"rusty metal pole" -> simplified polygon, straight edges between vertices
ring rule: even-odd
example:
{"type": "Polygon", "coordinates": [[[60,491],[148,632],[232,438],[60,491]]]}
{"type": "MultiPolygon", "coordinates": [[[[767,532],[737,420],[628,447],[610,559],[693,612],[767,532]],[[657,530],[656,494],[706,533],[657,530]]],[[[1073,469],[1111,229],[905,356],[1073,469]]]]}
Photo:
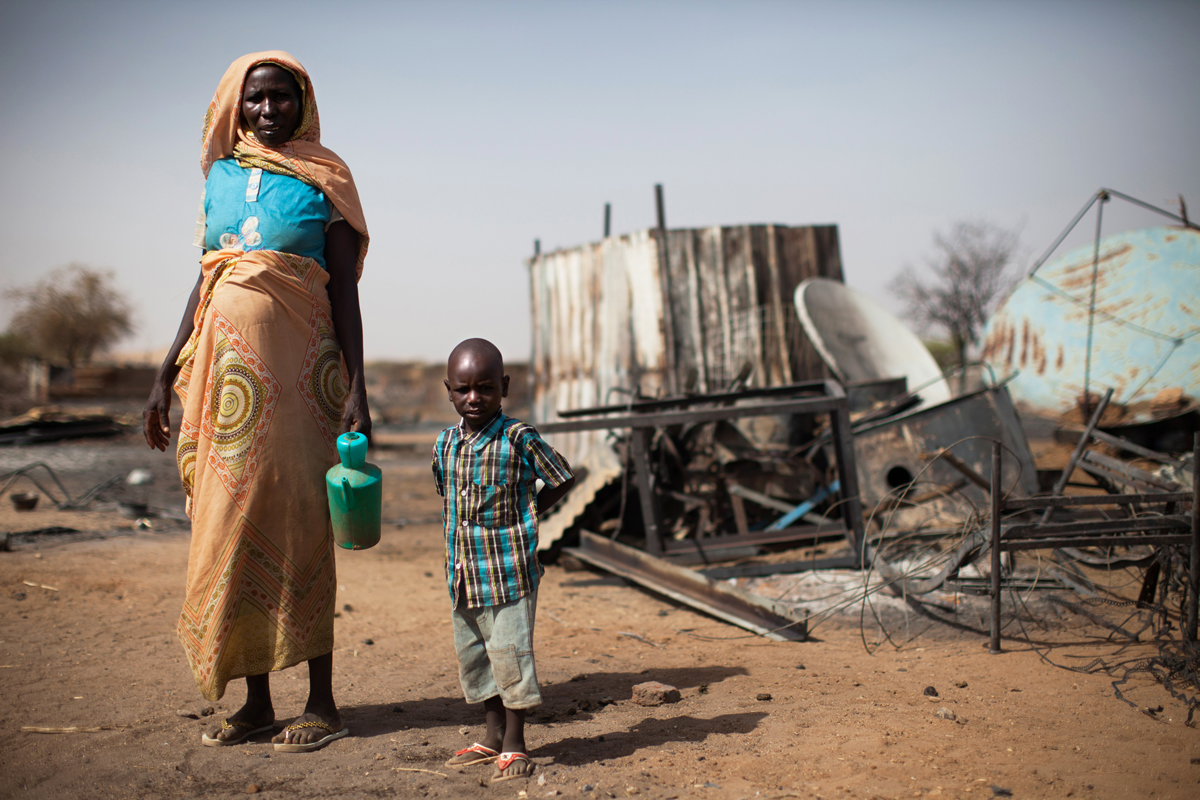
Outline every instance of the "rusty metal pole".
{"type": "MultiPolygon", "coordinates": [[[[1110,387],[1101,399],[1086,426],[1067,464],[1052,490],[1051,495],[1057,496],[1062,494],[1082,455],[1091,440],[1092,434],[1097,427],[1111,399],[1114,389],[1110,387]]],[[[1043,513],[1041,520],[1042,524],[1048,522],[1054,508],[1048,506],[1043,513]]]]}
{"type": "Polygon", "coordinates": [[[993,441],[991,488],[991,551],[990,555],[991,569],[991,593],[990,654],[997,654],[1002,652],[1000,645],[1001,578],[1001,555],[1000,551],[1001,517],[1001,502],[1002,482],[1001,478],[1002,458],[1002,445],[1000,441],[993,441]]]}
{"type": "Polygon", "coordinates": [[[1189,641],[1196,642],[1198,631],[1198,616],[1200,616],[1200,431],[1194,434],[1192,469],[1193,475],[1192,520],[1192,532],[1189,563],[1189,579],[1185,635],[1189,641]]]}
{"type": "Polygon", "coordinates": [[[658,557],[662,552],[659,509],[651,472],[649,453],[650,440],[653,435],[653,428],[634,428],[630,432],[632,442],[634,465],[637,475],[637,486],[642,513],[645,538],[645,552],[658,557]]]}
{"type": "Polygon", "coordinates": [[[834,408],[829,414],[839,482],[839,493],[844,501],[843,517],[848,536],[853,544],[855,558],[860,569],[867,560],[867,541],[859,491],[849,404],[840,385],[833,381],[827,381],[827,392],[838,399],[834,408]]]}
{"type": "Polygon", "coordinates": [[[676,373],[676,358],[672,303],[670,291],[669,259],[663,190],[662,184],[655,184],[656,201],[658,254],[662,300],[662,319],[664,339],[666,380],[664,387],[669,395],[674,396],[678,395],[678,383],[676,373]]]}

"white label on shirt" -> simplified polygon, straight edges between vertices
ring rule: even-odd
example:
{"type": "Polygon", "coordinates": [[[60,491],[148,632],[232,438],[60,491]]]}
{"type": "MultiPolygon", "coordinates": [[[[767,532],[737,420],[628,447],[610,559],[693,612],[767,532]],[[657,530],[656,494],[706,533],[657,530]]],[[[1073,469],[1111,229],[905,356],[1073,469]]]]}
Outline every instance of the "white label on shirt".
{"type": "Polygon", "coordinates": [[[257,202],[262,173],[262,168],[251,168],[246,191],[246,202],[257,202]]]}

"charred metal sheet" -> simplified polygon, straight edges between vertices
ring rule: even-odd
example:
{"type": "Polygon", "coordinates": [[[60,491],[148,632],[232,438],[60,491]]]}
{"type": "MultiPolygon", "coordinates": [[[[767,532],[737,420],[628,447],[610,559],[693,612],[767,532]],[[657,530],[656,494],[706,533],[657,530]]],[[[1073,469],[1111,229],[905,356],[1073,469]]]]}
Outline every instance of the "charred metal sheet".
{"type": "MultiPolygon", "coordinates": [[[[1127,452],[1140,457],[1178,468],[1187,468],[1187,463],[1169,454],[1143,447],[1122,437],[1113,435],[1098,429],[1090,431],[1090,438],[1113,447],[1120,451],[1127,452]]],[[[1070,439],[1074,436],[1083,436],[1077,431],[1064,428],[1060,428],[1055,432],[1056,438],[1063,437],[1059,440],[1071,443],[1077,443],[1070,439]]]]}
{"type": "Polygon", "coordinates": [[[737,577],[761,577],[779,574],[794,573],[809,571],[843,569],[861,569],[860,559],[853,555],[844,555],[778,563],[758,563],[738,564],[705,568],[697,571],[711,578],[718,580],[737,577]]]}
{"type": "Polygon", "coordinates": [[[667,398],[659,400],[641,400],[626,403],[587,408],[568,409],[559,409],[557,413],[561,419],[569,419],[583,416],[627,412],[643,412],[682,409],[698,405],[731,404],[737,401],[774,397],[791,397],[807,394],[821,396],[825,395],[826,381],[819,380],[758,389],[750,389],[733,392],[723,392],[667,398]]]}
{"type": "MultiPolygon", "coordinates": [[[[735,388],[759,388],[828,377],[828,372],[801,330],[790,303],[794,289],[803,279],[819,276],[841,281],[842,275],[836,226],[791,227],[770,224],[667,231],[665,259],[660,259],[657,231],[640,231],[565,250],[537,254],[529,261],[533,342],[531,362],[532,418],[537,425],[559,419],[557,411],[608,405],[624,400],[662,396],[672,385],[687,393],[713,393],[735,388]],[[666,341],[674,342],[674,352],[667,358],[666,341]],[[677,365],[668,377],[668,364],[677,365]]],[[[574,464],[592,447],[604,446],[602,432],[568,438],[550,436],[550,442],[574,464]]]]}
{"type": "Polygon", "coordinates": [[[840,522],[832,521],[823,525],[796,526],[777,531],[762,531],[745,534],[696,538],[680,540],[669,540],[664,543],[663,557],[677,564],[705,564],[735,558],[741,558],[757,555],[760,548],[767,545],[807,546],[832,538],[842,538],[846,534],[840,522]]]}
{"type": "Polygon", "coordinates": [[[579,547],[565,550],[582,561],[610,572],[660,594],[710,615],[776,641],[805,641],[807,637],[807,615],[781,604],[717,581],[695,572],[594,534],[583,531],[579,547]]]}
{"type": "Polygon", "coordinates": [[[1095,451],[1087,451],[1083,457],[1086,461],[1111,475],[1117,483],[1135,485],[1139,483],[1163,491],[1173,491],[1179,488],[1174,482],[1164,480],[1153,474],[1120,460],[1095,451]]]}
{"type": "Polygon", "coordinates": [[[615,453],[608,446],[590,450],[585,456],[583,463],[573,464],[577,481],[563,501],[555,506],[548,515],[539,520],[538,533],[539,549],[549,549],[556,543],[603,488],[621,476],[623,466],[615,453]]]}
{"type": "Polygon", "coordinates": [[[869,411],[881,404],[891,402],[906,395],[908,391],[907,386],[908,382],[905,377],[898,377],[862,381],[842,382],[852,411],[856,413],[869,411]]]}
{"type": "MultiPolygon", "coordinates": [[[[854,445],[863,509],[869,511],[895,492],[901,492],[915,480],[936,485],[957,485],[961,472],[943,458],[931,459],[926,458],[947,448],[957,461],[983,479],[990,480],[991,439],[999,439],[1014,457],[1005,460],[1004,486],[1006,491],[1014,490],[1017,497],[1037,492],[1036,467],[1018,416],[1004,386],[960,396],[940,405],[920,409],[855,428],[854,445]]],[[[987,490],[973,483],[959,490],[972,500],[982,503],[987,501],[987,490]]]]}
{"type": "Polygon", "coordinates": [[[1118,234],[1100,241],[1098,263],[1094,244],[1085,245],[1042,267],[1036,274],[1023,280],[992,317],[985,328],[983,358],[999,376],[1015,376],[1010,385],[1016,403],[1044,416],[1057,416],[1077,409],[1087,381],[1091,393],[1099,394],[1099,387],[1115,387],[1114,409],[1123,412],[1104,425],[1141,423],[1175,415],[1195,406],[1200,397],[1200,232],[1188,228],[1158,227],[1118,234]],[[1090,376],[1084,376],[1088,368],[1089,316],[1092,320],[1090,376]]]}
{"type": "Polygon", "coordinates": [[[1191,501],[1192,496],[1190,492],[1151,492],[1147,493],[1060,496],[1006,499],[1004,505],[1005,510],[1024,510],[1067,507],[1108,506],[1154,503],[1174,503],[1191,501]]]}

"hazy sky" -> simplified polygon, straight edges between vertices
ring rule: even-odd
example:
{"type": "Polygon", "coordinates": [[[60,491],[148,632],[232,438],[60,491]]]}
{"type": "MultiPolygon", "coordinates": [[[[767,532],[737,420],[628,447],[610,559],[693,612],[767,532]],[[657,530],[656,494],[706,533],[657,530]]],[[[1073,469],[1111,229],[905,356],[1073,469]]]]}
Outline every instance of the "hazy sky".
{"type": "MultiPolygon", "coordinates": [[[[435,3],[8,2],[0,4],[0,289],[26,284],[71,261],[111,269],[137,308],[138,331],[122,349],[161,350],[171,341],[198,268],[191,238],[202,179],[198,164],[201,119],[224,68],[244,52],[283,48],[297,57],[314,77],[326,145],[345,158],[355,174],[373,240],[361,286],[367,357],[442,359],[462,337],[488,336],[516,361],[529,353],[527,258],[537,237],[547,251],[601,238],[604,202],[612,202],[614,233],[654,224],[653,183],[664,183],[669,227],[743,223],[838,223],[846,281],[892,306],[886,281],[906,264],[921,264],[934,232],[961,218],[984,218],[1021,229],[1027,261],[1038,254],[1102,184],[1164,206],[1182,192],[1200,218],[1200,3],[533,2],[435,3]]],[[[1108,232],[1159,223],[1114,202],[1104,212],[1108,232]]],[[[13,311],[11,300],[0,299],[0,327],[13,311]]],[[[1090,237],[1091,221],[1068,244],[1090,237]]]]}

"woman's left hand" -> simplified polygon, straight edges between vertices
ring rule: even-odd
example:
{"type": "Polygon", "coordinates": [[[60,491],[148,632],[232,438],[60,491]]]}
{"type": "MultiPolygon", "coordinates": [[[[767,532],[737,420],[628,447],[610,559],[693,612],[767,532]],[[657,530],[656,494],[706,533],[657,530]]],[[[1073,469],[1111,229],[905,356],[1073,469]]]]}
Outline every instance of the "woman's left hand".
{"type": "Polygon", "coordinates": [[[352,392],[347,398],[343,409],[341,427],[341,433],[353,431],[361,433],[369,439],[371,435],[372,425],[368,404],[365,392],[352,392]]]}
{"type": "Polygon", "coordinates": [[[357,286],[356,264],[358,251],[359,236],[344,219],[330,225],[326,235],[325,259],[329,277],[327,288],[330,300],[332,319],[347,370],[349,392],[342,412],[341,433],[353,431],[361,433],[370,438],[372,426],[366,393],[363,360],[362,323],[357,286]]]}

